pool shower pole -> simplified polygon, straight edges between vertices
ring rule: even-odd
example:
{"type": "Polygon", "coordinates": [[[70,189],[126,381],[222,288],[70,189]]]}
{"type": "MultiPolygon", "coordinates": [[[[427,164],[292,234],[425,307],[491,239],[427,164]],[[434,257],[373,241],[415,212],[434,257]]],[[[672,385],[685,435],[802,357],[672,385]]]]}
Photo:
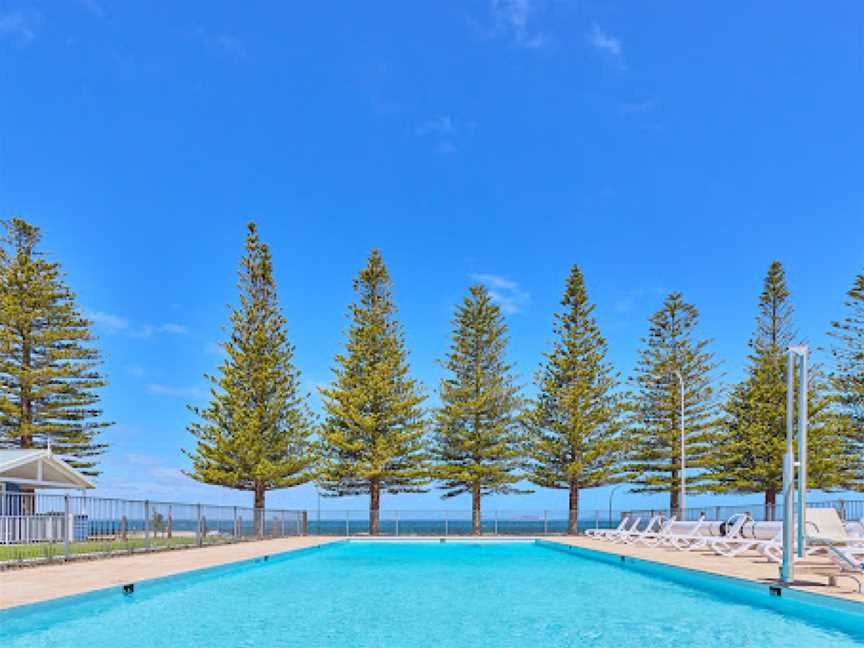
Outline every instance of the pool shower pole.
{"type": "Polygon", "coordinates": [[[788,350],[787,371],[786,449],[783,466],[783,553],[780,571],[781,579],[785,584],[791,584],[794,580],[794,559],[796,535],[795,530],[795,468],[798,468],[797,544],[797,554],[802,557],[804,552],[806,522],[807,470],[807,365],[808,348],[804,346],[790,346],[788,350]],[[799,378],[798,445],[799,461],[795,463],[794,448],[795,418],[794,414],[795,394],[795,377],[796,359],[798,360],[799,378]]]}
{"type": "Polygon", "coordinates": [[[798,557],[803,558],[806,544],[806,522],[807,480],[808,409],[807,404],[808,380],[808,348],[803,346],[800,355],[799,399],[798,462],[798,503],[797,548],[798,557]]]}

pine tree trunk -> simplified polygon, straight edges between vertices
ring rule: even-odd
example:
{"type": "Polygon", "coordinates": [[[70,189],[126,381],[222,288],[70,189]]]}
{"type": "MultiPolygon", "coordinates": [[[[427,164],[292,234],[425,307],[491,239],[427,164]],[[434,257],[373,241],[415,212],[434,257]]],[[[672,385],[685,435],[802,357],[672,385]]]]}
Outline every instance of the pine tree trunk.
{"type": "Polygon", "coordinates": [[[380,492],[380,482],[376,479],[370,480],[370,499],[369,522],[369,534],[375,536],[379,535],[380,492]]]}
{"type": "Polygon", "coordinates": [[[21,420],[20,422],[21,432],[27,431],[20,438],[20,447],[28,449],[33,447],[33,440],[31,431],[32,417],[32,406],[30,378],[31,356],[31,344],[29,339],[25,339],[22,345],[22,367],[21,390],[21,420]]]}
{"type": "Polygon", "coordinates": [[[481,535],[481,491],[479,482],[472,485],[472,535],[481,535]]]}
{"type": "Polygon", "coordinates": [[[569,507],[568,530],[568,535],[578,535],[578,518],[579,496],[579,489],[578,482],[574,480],[570,482],[569,495],[569,507]]]}
{"type": "Polygon", "coordinates": [[[767,489],[764,494],[765,519],[772,522],[775,518],[776,510],[776,491],[772,489],[767,489]]]}
{"type": "Polygon", "coordinates": [[[672,476],[673,483],[670,492],[670,500],[669,511],[670,515],[676,514],[680,513],[679,509],[680,503],[680,484],[677,471],[673,471],[672,476]]]}
{"type": "Polygon", "coordinates": [[[260,539],[264,534],[264,515],[266,491],[264,484],[256,481],[254,493],[254,519],[256,533],[260,539]]]}

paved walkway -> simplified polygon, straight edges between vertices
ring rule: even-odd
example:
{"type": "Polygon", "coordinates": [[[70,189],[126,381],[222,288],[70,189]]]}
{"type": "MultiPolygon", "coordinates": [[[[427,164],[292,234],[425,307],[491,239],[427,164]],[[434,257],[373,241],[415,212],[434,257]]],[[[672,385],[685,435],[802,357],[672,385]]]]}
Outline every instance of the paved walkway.
{"type": "Polygon", "coordinates": [[[340,539],[310,536],[277,539],[190,549],[163,551],[78,561],[62,564],[43,565],[9,570],[0,572],[0,609],[43,601],[51,599],[185,572],[323,544],[340,539]]]}
{"type": "MultiPolygon", "coordinates": [[[[737,557],[720,556],[710,550],[696,550],[687,552],[665,547],[648,547],[637,545],[620,544],[581,536],[577,537],[545,538],[555,542],[618,555],[622,555],[680,567],[770,584],[779,584],[779,565],[766,559],[756,552],[747,552],[737,557]]],[[[827,559],[808,558],[796,564],[796,582],[794,589],[843,598],[864,603],[864,595],[857,593],[857,585],[850,578],[841,578],[836,586],[828,585],[829,575],[839,572],[827,559]]]]}

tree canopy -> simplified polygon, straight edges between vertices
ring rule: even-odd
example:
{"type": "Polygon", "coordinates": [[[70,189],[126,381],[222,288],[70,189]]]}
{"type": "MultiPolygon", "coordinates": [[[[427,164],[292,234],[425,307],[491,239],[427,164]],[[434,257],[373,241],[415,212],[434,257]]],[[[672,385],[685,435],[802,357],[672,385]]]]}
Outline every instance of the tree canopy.
{"type": "Polygon", "coordinates": [[[216,374],[205,376],[211,384],[209,405],[202,407],[189,407],[198,419],[187,428],[197,440],[194,450],[187,452],[192,461],[191,477],[202,482],[253,492],[255,509],[264,508],[266,491],[298,485],[313,478],[313,455],[310,440],[312,428],[307,396],[302,392],[299,372],[294,363],[294,348],[288,340],[285,318],[279,307],[270,251],[267,245],[261,241],[255,223],[249,223],[245,255],[241,261],[238,288],[240,293],[238,306],[231,309],[229,338],[222,344],[226,355],[216,374]]]}
{"type": "Polygon", "coordinates": [[[72,466],[89,476],[99,475],[98,458],[107,450],[100,433],[111,424],[102,419],[99,391],[108,383],[99,370],[101,359],[91,331],[91,322],[81,314],[72,291],[66,284],[59,263],[48,260],[40,250],[41,234],[39,228],[19,218],[2,222],[4,232],[0,254],[0,431],[0,448],[45,448],[49,446],[72,466]]]}

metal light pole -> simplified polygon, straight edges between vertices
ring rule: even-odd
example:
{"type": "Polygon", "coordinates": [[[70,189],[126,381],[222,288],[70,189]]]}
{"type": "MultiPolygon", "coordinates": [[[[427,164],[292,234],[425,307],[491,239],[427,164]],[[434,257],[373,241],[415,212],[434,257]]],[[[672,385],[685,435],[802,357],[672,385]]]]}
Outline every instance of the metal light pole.
{"type": "Polygon", "coordinates": [[[622,486],[622,484],[616,484],[611,490],[609,495],[608,510],[608,520],[611,525],[612,522],[612,504],[613,496],[616,490],[622,486]]]}

